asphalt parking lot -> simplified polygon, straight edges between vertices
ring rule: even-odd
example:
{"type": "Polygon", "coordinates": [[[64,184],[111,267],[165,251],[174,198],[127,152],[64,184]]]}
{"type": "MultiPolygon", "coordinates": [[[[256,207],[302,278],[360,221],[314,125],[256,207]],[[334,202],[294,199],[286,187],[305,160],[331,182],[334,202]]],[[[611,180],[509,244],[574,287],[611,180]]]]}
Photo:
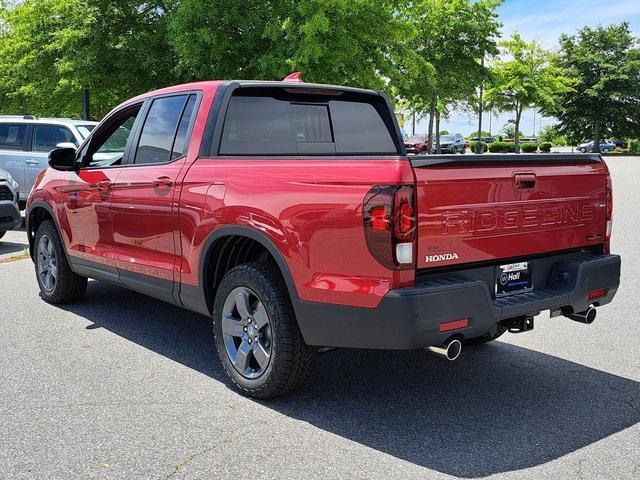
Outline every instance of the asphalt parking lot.
{"type": "MultiPolygon", "coordinates": [[[[540,317],[533,332],[506,336],[490,345],[464,349],[461,361],[451,363],[422,352],[333,351],[322,355],[312,383],[297,393],[271,402],[244,399],[228,386],[216,356],[207,319],[114,286],[92,281],[83,302],[61,308],[48,305],[39,299],[32,264],[28,259],[0,264],[0,478],[255,478],[478,478],[494,475],[498,478],[640,478],[640,287],[640,225],[638,221],[640,157],[608,158],[614,181],[615,211],[613,251],[623,255],[623,282],[614,303],[600,310],[598,319],[591,327],[561,318],[540,317]]],[[[24,232],[9,233],[0,246],[0,255],[20,253],[24,232]]]]}

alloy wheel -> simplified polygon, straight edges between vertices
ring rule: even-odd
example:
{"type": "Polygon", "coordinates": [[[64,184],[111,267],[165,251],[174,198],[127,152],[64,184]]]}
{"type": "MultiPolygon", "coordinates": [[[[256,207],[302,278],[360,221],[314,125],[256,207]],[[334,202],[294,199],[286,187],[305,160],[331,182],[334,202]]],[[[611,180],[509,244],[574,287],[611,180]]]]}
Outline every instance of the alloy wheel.
{"type": "Polygon", "coordinates": [[[272,332],[270,318],[264,305],[255,292],[245,287],[237,287],[229,293],[224,303],[221,322],[223,339],[227,355],[235,370],[245,378],[254,379],[262,375],[268,367],[272,353],[272,332]]]}
{"type": "Polygon", "coordinates": [[[55,288],[57,276],[58,261],[54,244],[51,238],[45,234],[40,237],[37,250],[37,262],[38,276],[41,286],[48,292],[52,292],[55,288]]]}

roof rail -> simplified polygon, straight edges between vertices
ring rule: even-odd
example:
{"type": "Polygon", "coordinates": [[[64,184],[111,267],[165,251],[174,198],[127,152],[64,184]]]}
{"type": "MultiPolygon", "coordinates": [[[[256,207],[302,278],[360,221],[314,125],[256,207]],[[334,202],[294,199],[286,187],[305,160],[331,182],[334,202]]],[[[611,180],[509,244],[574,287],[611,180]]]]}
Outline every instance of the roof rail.
{"type": "Polygon", "coordinates": [[[22,118],[22,119],[27,120],[37,120],[37,117],[36,117],[32,115],[24,115],[22,118]]]}

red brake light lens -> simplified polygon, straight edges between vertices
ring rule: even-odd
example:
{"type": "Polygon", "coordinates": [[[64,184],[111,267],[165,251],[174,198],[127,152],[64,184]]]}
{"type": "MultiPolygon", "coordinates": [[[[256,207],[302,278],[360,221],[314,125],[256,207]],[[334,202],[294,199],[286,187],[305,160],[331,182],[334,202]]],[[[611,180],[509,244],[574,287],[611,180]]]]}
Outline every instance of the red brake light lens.
{"type": "Polygon", "coordinates": [[[375,230],[388,231],[390,226],[390,218],[389,213],[384,206],[375,206],[371,208],[370,213],[371,218],[370,219],[371,228],[375,230]]]}
{"type": "Polygon", "coordinates": [[[414,201],[414,186],[380,185],[372,188],[365,197],[364,204],[364,219],[365,235],[368,247],[373,256],[383,265],[391,269],[404,269],[413,268],[415,263],[414,258],[416,230],[416,223],[414,201]]]}
{"type": "Polygon", "coordinates": [[[602,289],[593,290],[588,293],[588,300],[596,299],[597,298],[604,297],[606,294],[606,289],[602,288],[602,289]]]}

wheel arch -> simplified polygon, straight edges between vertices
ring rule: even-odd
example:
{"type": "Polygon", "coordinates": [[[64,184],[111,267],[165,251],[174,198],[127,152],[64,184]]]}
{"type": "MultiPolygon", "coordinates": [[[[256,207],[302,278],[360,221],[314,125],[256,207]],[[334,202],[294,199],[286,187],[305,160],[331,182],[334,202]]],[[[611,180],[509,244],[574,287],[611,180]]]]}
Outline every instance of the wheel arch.
{"type": "Polygon", "coordinates": [[[30,256],[34,260],[34,241],[37,230],[40,224],[47,220],[52,220],[61,240],[63,249],[68,261],[68,255],[64,243],[59,225],[56,217],[50,205],[42,201],[36,201],[30,205],[25,215],[26,229],[28,239],[30,256]]]}
{"type": "Polygon", "coordinates": [[[252,228],[243,226],[223,226],[211,232],[203,244],[198,276],[200,293],[206,305],[207,310],[211,314],[216,288],[225,272],[234,266],[245,262],[236,263],[232,260],[227,261],[227,266],[221,265],[220,260],[225,252],[240,259],[244,255],[252,259],[257,255],[264,253],[275,262],[284,281],[297,317],[298,313],[299,296],[288,265],[281,252],[271,240],[261,232],[252,228]],[[259,249],[263,249],[260,253],[259,249]]]}

